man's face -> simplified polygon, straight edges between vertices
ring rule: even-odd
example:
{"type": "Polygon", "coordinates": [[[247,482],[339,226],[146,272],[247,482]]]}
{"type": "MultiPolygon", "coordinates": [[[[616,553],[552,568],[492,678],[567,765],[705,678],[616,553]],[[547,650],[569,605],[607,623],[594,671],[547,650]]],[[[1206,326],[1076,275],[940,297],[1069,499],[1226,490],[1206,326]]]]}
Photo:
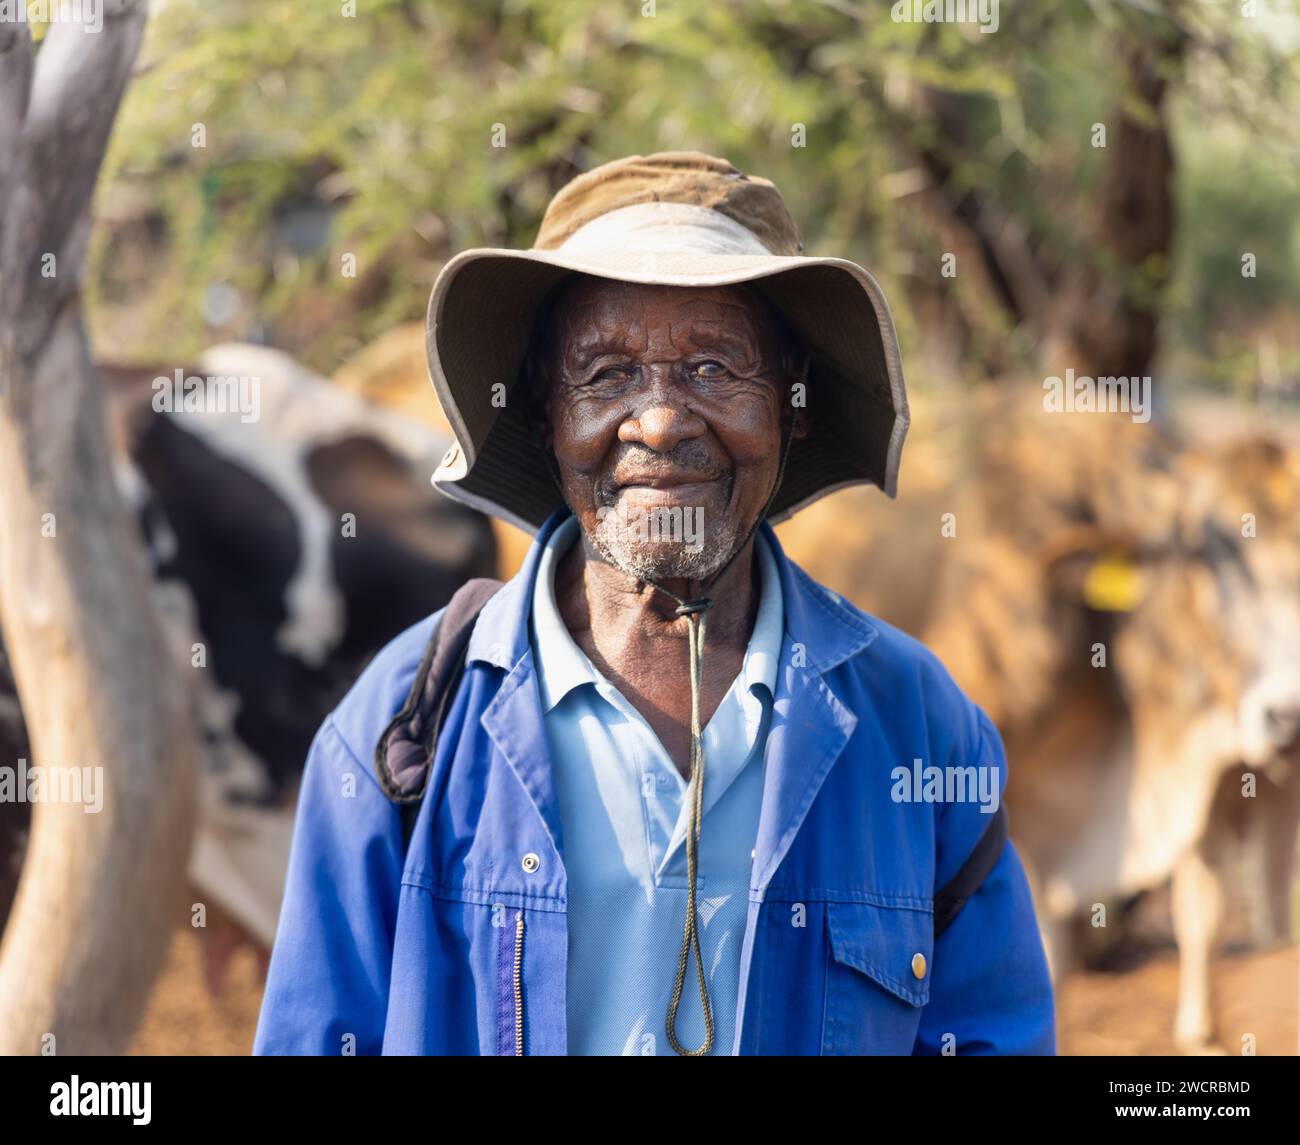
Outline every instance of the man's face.
{"type": "Polygon", "coordinates": [[[547,377],[545,433],[559,466],[564,496],[591,542],[609,561],[644,580],[709,578],[732,554],[765,507],[781,462],[782,428],[791,416],[789,362],[783,361],[778,335],[762,303],[740,287],[696,288],[630,284],[581,277],[557,299],[547,377]]]}

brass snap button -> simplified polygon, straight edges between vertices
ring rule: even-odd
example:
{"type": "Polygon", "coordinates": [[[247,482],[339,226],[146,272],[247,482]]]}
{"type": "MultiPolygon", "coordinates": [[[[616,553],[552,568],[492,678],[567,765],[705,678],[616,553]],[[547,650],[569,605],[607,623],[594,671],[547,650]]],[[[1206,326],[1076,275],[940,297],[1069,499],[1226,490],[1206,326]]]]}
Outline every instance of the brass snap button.
{"type": "Polygon", "coordinates": [[[537,854],[530,852],[525,855],[522,860],[522,867],[525,872],[531,874],[537,872],[540,867],[540,859],[537,854]]]}

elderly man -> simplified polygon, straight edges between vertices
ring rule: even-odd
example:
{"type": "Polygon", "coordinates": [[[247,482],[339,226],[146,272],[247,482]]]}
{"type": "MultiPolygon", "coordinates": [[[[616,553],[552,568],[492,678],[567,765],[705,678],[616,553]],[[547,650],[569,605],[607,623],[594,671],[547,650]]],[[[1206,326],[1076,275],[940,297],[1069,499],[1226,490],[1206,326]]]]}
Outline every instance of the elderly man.
{"type": "Polygon", "coordinates": [[[553,199],[532,250],[466,250],[443,268],[429,305],[429,357],[436,391],[458,439],[434,479],[445,493],[537,532],[524,568],[506,585],[472,581],[445,610],[402,635],[378,656],[319,732],[305,774],[285,899],[256,1042],[258,1053],[657,1054],[1052,1053],[1055,1044],[1050,984],[1024,874],[1004,829],[1005,756],[997,732],[923,647],[814,583],[785,557],[770,525],[837,487],[871,481],[893,496],[907,415],[898,350],[884,295],[867,272],[845,259],[807,257],[776,187],[707,155],[672,153],[618,160],[576,178],[553,199]]]}

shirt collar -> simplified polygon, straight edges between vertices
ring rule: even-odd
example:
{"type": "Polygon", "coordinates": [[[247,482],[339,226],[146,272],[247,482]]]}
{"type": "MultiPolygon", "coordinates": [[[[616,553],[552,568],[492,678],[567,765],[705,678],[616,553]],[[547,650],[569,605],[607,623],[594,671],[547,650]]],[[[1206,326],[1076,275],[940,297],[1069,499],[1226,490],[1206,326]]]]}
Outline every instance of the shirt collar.
{"type": "MultiPolygon", "coordinates": [[[[560,614],[555,593],[555,575],[561,559],[579,537],[580,526],[576,516],[569,516],[552,533],[542,546],[532,596],[532,619],[537,669],[543,712],[549,712],[572,690],[586,684],[611,686],[572,638],[560,614]]],[[[761,684],[774,696],[784,627],[783,591],[777,561],[762,530],[755,532],[755,550],[760,572],[760,604],[741,670],[745,692],[761,684]]]]}

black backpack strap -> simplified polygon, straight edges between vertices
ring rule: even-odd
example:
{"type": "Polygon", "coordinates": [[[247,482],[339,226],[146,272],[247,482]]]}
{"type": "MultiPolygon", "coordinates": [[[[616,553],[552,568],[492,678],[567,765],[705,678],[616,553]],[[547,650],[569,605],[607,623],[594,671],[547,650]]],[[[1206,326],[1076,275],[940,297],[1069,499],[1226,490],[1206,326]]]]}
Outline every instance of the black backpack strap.
{"type": "Polygon", "coordinates": [[[436,748],[436,739],[464,670],[469,639],[478,616],[490,598],[501,588],[503,582],[488,578],[478,578],[469,581],[456,592],[435,623],[404,703],[380,737],[375,750],[375,771],[379,784],[389,799],[401,806],[404,846],[409,840],[436,748]]]}
{"type": "Polygon", "coordinates": [[[1005,803],[1000,803],[972,851],[957,873],[934,896],[934,936],[936,940],[957,916],[965,904],[995,867],[1001,856],[1008,834],[1008,818],[1005,803]]]}

